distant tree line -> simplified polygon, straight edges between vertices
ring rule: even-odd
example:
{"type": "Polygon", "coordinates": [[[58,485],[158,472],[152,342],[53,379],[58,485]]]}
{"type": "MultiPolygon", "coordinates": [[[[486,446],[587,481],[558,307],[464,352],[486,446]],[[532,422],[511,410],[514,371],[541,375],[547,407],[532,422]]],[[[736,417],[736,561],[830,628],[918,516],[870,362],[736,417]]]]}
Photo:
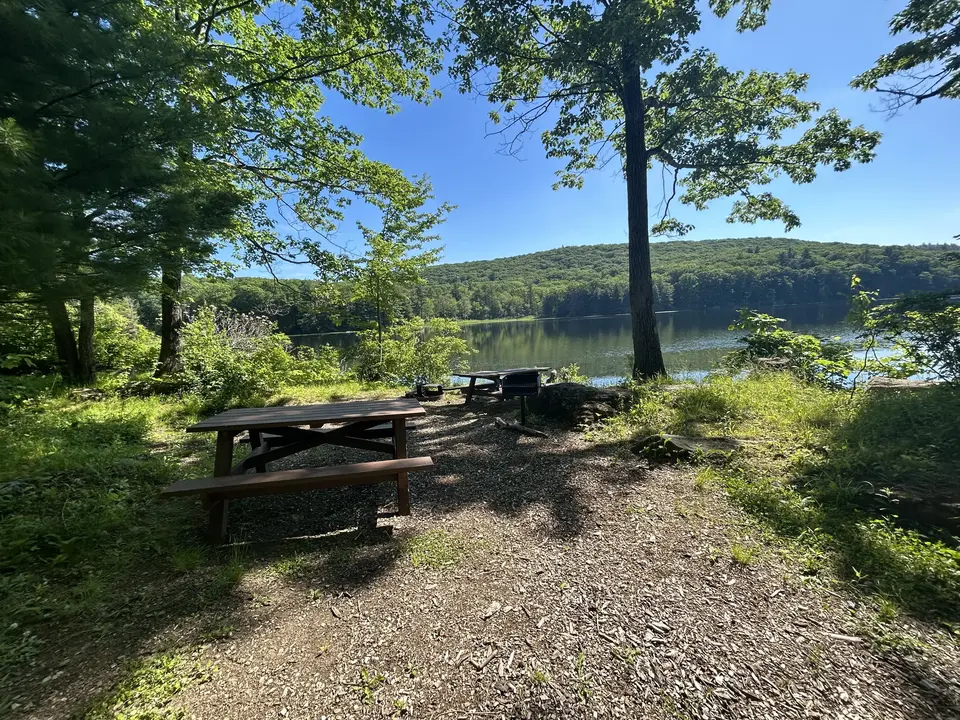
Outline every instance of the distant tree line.
{"type": "MultiPolygon", "coordinates": [[[[865,287],[878,290],[882,296],[960,288],[960,265],[953,260],[959,248],[955,245],[880,246],[814,242],[772,238],[664,242],[652,244],[656,309],[677,310],[842,301],[849,297],[851,275],[859,275],[865,287]]],[[[511,258],[432,266],[424,272],[427,283],[411,287],[394,300],[396,317],[420,316],[478,320],[528,316],[563,317],[625,313],[629,311],[626,243],[568,247],[511,258]]],[[[193,306],[212,304],[270,316],[288,335],[367,327],[376,322],[376,309],[357,297],[348,283],[335,286],[310,280],[277,280],[261,278],[211,279],[188,278],[184,292],[193,306]]],[[[146,297],[141,303],[141,318],[148,325],[157,311],[146,297]]]]}

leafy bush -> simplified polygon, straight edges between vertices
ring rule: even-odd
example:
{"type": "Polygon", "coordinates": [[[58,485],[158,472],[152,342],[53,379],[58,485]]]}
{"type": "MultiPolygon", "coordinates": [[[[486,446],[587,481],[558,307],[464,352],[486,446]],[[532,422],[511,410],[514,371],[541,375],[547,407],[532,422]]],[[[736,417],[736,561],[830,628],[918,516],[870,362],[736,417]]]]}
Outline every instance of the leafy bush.
{"type": "Polygon", "coordinates": [[[853,369],[852,348],[849,344],[812,335],[792,332],[779,326],[786,320],[747,309],[741,309],[739,319],[730,326],[730,330],[746,330],[750,333],[740,340],[744,347],[728,354],[722,361],[724,366],[733,371],[738,371],[750,366],[783,367],[788,369],[805,381],[832,386],[842,385],[853,369]]]}
{"type": "Polygon", "coordinates": [[[94,345],[96,362],[98,369],[136,373],[150,370],[155,366],[159,353],[160,337],[138,323],[136,309],[130,301],[123,300],[115,303],[96,302],[95,311],[95,324],[94,345]]]}
{"type": "Polygon", "coordinates": [[[896,351],[895,356],[886,362],[888,374],[903,376],[925,372],[951,383],[960,382],[960,306],[951,297],[951,293],[927,293],[900,298],[894,302],[866,308],[860,317],[863,334],[870,348],[877,343],[891,345],[896,351]]]}
{"type": "Polygon", "coordinates": [[[558,369],[555,379],[556,382],[564,382],[584,384],[589,384],[589,377],[580,373],[580,368],[578,364],[571,364],[558,369]]]}
{"type": "MultiPolygon", "coordinates": [[[[150,370],[156,362],[159,350],[159,337],[138,323],[136,308],[128,299],[112,302],[97,301],[95,308],[95,362],[98,370],[135,373],[150,370]]],[[[57,356],[47,313],[43,307],[35,304],[25,303],[0,306],[0,364],[7,369],[48,372],[57,367],[57,356]]],[[[76,327],[76,308],[68,304],[71,319],[76,327]]]]}
{"type": "Polygon", "coordinates": [[[385,329],[381,340],[377,330],[370,330],[359,333],[359,341],[352,354],[357,374],[364,380],[381,381],[410,385],[420,382],[443,382],[453,372],[465,369],[467,357],[472,351],[461,336],[462,330],[457,322],[444,319],[436,319],[429,321],[416,317],[407,321],[399,322],[385,329]]]}
{"type": "Polygon", "coordinates": [[[52,333],[46,312],[43,307],[32,303],[0,303],[0,367],[9,370],[49,370],[55,367],[57,361],[52,333]]]}
{"type": "Polygon", "coordinates": [[[342,375],[336,349],[327,346],[318,353],[304,348],[292,354],[289,337],[273,331],[273,326],[268,319],[215,310],[207,307],[200,309],[193,320],[184,328],[181,381],[183,388],[204,398],[212,410],[234,405],[256,405],[279,387],[288,384],[304,384],[328,382],[342,375]]]}

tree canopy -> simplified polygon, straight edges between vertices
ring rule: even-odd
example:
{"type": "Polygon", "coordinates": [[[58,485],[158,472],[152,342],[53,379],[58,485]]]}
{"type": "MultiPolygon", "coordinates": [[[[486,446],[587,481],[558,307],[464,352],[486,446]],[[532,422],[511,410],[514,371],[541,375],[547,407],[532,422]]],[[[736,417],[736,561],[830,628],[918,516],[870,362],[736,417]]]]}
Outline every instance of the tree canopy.
{"type": "MultiPolygon", "coordinates": [[[[713,200],[734,197],[729,221],[781,220],[789,230],[800,223],[795,213],[772,193],[754,191],[782,175],[797,183],[810,183],[823,165],[839,171],[872,159],[880,134],[853,125],[833,110],[818,115],[820,104],[801,98],[809,78],[801,73],[737,72],[725,68],[714,53],[693,47],[703,11],[694,0],[568,0],[465,0],[451,15],[459,51],[452,68],[463,92],[478,92],[497,106],[490,119],[503,125],[505,145],[509,152],[544,118],[554,123],[540,135],[548,157],[566,158],[557,186],[580,187],[586,172],[619,160],[627,185],[631,312],[634,322],[634,374],[641,377],[663,373],[655,320],[649,246],[650,216],[646,171],[657,162],[672,176],[671,189],[654,232],[683,234],[692,228],[670,217],[670,206],[680,190],[679,201],[703,210],[713,200]]],[[[764,23],[768,0],[713,0],[711,9],[722,17],[739,5],[738,30],[753,30],[764,23]]]]}
{"type": "Polygon", "coordinates": [[[113,295],[142,286],[161,259],[171,233],[180,236],[183,253],[209,255],[213,249],[210,238],[228,225],[243,200],[241,190],[221,182],[215,167],[194,156],[179,164],[170,163],[178,148],[209,135],[215,129],[191,106],[173,101],[194,67],[204,67],[203,57],[184,38],[176,25],[146,6],[89,0],[68,3],[57,0],[44,4],[6,3],[0,11],[0,40],[5,48],[0,86],[0,234],[5,251],[0,258],[0,294],[7,300],[42,302],[47,306],[68,379],[91,379],[93,297],[113,295]],[[69,299],[81,299],[79,354],[64,304],[69,299]]]}
{"type": "Polygon", "coordinates": [[[344,270],[344,254],[330,239],[352,201],[412,211],[425,198],[418,185],[398,170],[363,155],[359,136],[326,112],[326,92],[387,113],[396,111],[399,96],[423,103],[434,97],[429,77],[439,70],[440,43],[429,35],[432,11],[428,2],[271,0],[226,4],[210,1],[169,4],[54,0],[49,3],[6,2],[0,10],[0,38],[5,48],[0,68],[0,233],[7,251],[0,260],[0,291],[9,299],[48,302],[67,376],[76,381],[80,363],[66,303],[81,300],[92,314],[93,297],[130,292],[161,275],[161,368],[175,369],[182,318],[179,307],[182,272],[220,267],[213,253],[230,244],[243,264],[269,264],[278,259],[314,265],[319,274],[344,270]]]}
{"type": "Polygon", "coordinates": [[[908,34],[910,38],[879,58],[873,67],[860,75],[851,83],[854,87],[866,90],[877,90],[887,95],[886,107],[893,114],[906,105],[917,104],[931,98],[960,98],[960,0],[910,0],[906,7],[892,18],[890,25],[891,35],[908,34]]]}

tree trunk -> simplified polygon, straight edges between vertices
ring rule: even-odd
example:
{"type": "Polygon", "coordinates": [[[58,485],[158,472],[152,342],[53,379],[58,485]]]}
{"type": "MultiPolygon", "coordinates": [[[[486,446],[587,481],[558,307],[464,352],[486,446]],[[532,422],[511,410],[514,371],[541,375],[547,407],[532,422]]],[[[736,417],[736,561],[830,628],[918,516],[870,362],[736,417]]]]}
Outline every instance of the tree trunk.
{"type": "Polygon", "coordinates": [[[44,301],[51,325],[63,380],[68,384],[75,384],[79,381],[80,371],[79,373],[80,363],[77,344],[64,301],[59,298],[51,298],[44,301]]]}
{"type": "Polygon", "coordinates": [[[94,339],[95,315],[94,309],[95,305],[93,296],[85,296],[80,299],[79,325],[78,334],[78,358],[79,362],[78,373],[78,380],[83,383],[91,383],[95,381],[94,339]]]}
{"type": "Polygon", "coordinates": [[[633,377],[640,380],[666,374],[655,317],[649,234],[649,216],[647,190],[647,154],[645,138],[644,108],[639,69],[631,59],[631,53],[624,47],[624,91],[623,101],[625,121],[625,172],[627,191],[628,217],[629,293],[634,353],[633,377]]]}
{"type": "Polygon", "coordinates": [[[379,355],[380,371],[382,374],[383,368],[383,323],[382,300],[380,290],[380,280],[378,275],[376,281],[376,291],[377,297],[376,301],[377,319],[378,337],[379,355]]]}
{"type": "Polygon", "coordinates": [[[161,343],[157,369],[154,376],[158,377],[181,370],[181,362],[183,314],[179,296],[181,291],[182,269],[179,263],[171,262],[161,266],[161,327],[160,331],[161,343]]]}

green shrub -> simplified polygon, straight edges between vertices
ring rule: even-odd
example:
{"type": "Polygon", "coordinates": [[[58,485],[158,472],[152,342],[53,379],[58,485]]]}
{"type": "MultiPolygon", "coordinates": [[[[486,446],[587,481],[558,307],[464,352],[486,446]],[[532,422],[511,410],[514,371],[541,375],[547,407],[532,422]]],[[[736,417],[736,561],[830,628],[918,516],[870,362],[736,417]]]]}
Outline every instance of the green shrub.
{"type": "Polygon", "coordinates": [[[584,375],[580,372],[580,368],[578,364],[571,364],[558,369],[555,382],[564,382],[584,384],[588,384],[590,379],[588,376],[584,375]]]}
{"type": "Polygon", "coordinates": [[[264,318],[204,307],[200,309],[193,321],[185,327],[183,335],[182,369],[179,379],[184,390],[195,393],[206,400],[210,409],[219,409],[233,405],[256,405],[283,385],[331,382],[342,375],[338,355],[335,349],[327,346],[318,352],[302,348],[292,353],[288,336],[276,332],[272,323],[264,318]]]}
{"type": "Polygon", "coordinates": [[[741,309],[739,319],[730,326],[730,330],[747,330],[749,334],[740,340],[744,347],[728,354],[723,361],[723,366],[735,372],[751,366],[763,366],[765,361],[779,361],[802,380],[833,386],[842,385],[854,368],[851,345],[835,340],[821,338],[813,335],[797,333],[779,327],[786,320],[747,309],[741,309]]]}
{"type": "MultiPolygon", "coordinates": [[[[98,370],[105,371],[136,373],[150,370],[155,365],[159,350],[159,337],[138,323],[136,310],[131,301],[125,299],[112,302],[97,301],[95,308],[95,330],[94,339],[95,361],[98,370]]],[[[47,314],[43,306],[25,303],[0,306],[0,362],[8,369],[48,372],[57,367],[57,356],[47,314]]],[[[76,308],[68,304],[70,316],[76,326],[76,308]]]]}
{"type": "Polygon", "coordinates": [[[28,371],[34,369],[48,371],[56,367],[57,358],[52,335],[46,311],[41,305],[25,303],[0,303],[0,364],[4,369],[28,371]]]}
{"type": "Polygon", "coordinates": [[[868,348],[878,344],[885,344],[894,348],[895,356],[885,362],[884,374],[904,376],[925,372],[951,383],[960,383],[960,306],[952,298],[951,293],[929,293],[899,298],[894,302],[876,306],[869,305],[876,293],[859,293],[868,305],[859,315],[863,338],[868,348]]]}
{"type": "Polygon", "coordinates": [[[160,340],[159,336],[139,324],[135,307],[129,300],[122,300],[114,303],[97,302],[95,309],[95,323],[94,346],[96,363],[98,370],[125,372],[132,374],[151,370],[155,366],[159,354],[160,340]]]}
{"type": "Polygon", "coordinates": [[[370,330],[359,333],[359,341],[352,354],[357,374],[361,379],[411,385],[421,382],[443,382],[450,374],[466,367],[466,358],[471,351],[465,340],[461,337],[462,328],[455,321],[443,319],[426,320],[416,317],[406,321],[399,322],[385,329],[381,340],[378,330],[370,330]]]}

